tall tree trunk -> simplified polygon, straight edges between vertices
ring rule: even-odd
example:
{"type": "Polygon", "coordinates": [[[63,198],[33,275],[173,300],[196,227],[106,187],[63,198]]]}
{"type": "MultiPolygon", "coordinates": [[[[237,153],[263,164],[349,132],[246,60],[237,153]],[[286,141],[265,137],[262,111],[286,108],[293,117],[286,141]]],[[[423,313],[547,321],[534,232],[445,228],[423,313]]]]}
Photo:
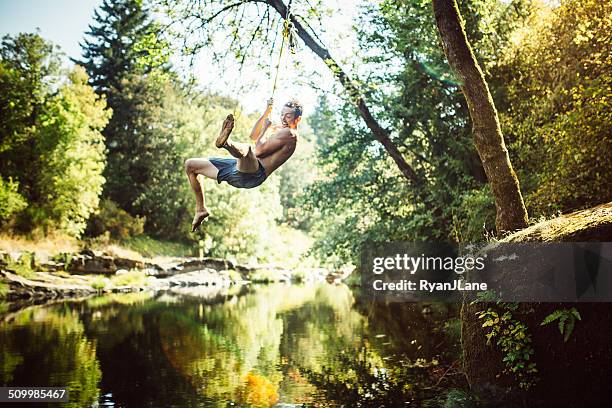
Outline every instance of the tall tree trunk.
{"type": "Polygon", "coordinates": [[[469,44],[463,26],[456,0],[433,0],[435,18],[447,59],[462,83],[461,88],[465,96],[473,124],[474,143],[480,157],[494,196],[496,207],[496,226],[498,234],[509,231],[521,229],[527,226],[528,217],[519,186],[519,182],[510,162],[509,156],[504,141],[497,114],[487,83],[469,44]]]}
{"type": "MultiPolygon", "coordinates": [[[[331,56],[328,50],[321,45],[313,38],[302,24],[292,15],[291,20],[297,30],[297,34],[312,51],[325,63],[347,92],[351,100],[357,107],[366,125],[371,131],[374,136],[383,146],[404,176],[411,182],[414,187],[419,187],[425,184],[425,180],[407,163],[398,148],[389,137],[389,132],[381,126],[372,115],[367,105],[365,100],[351,79],[336,62],[331,56]]],[[[264,0],[284,18],[287,13],[287,8],[282,0],[264,0]]]]}

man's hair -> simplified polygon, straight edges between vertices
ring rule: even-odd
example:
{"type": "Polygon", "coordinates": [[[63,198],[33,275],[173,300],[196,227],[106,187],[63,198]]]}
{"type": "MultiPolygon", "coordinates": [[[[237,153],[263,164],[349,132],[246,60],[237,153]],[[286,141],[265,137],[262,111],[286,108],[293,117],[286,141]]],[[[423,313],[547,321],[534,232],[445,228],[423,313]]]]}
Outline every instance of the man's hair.
{"type": "Polygon", "coordinates": [[[302,104],[296,99],[294,98],[290,100],[283,106],[287,107],[292,108],[295,118],[302,116],[303,108],[302,104]]]}

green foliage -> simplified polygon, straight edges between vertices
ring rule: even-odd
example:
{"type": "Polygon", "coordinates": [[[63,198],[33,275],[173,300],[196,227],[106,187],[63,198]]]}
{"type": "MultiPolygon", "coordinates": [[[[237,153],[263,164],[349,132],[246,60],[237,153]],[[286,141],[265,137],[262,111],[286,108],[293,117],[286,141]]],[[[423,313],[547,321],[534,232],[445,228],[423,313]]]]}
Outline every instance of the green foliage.
{"type": "Polygon", "coordinates": [[[35,152],[30,151],[39,114],[43,110],[51,88],[57,81],[59,75],[60,63],[55,47],[41,38],[37,33],[4,36],[0,50],[0,136],[0,173],[4,175],[28,174],[25,168],[25,163],[35,157],[35,152]]]}
{"type": "Polygon", "coordinates": [[[453,235],[455,235],[457,242],[481,242],[495,233],[495,204],[488,184],[479,189],[471,190],[461,194],[459,198],[459,204],[453,216],[453,235]]]}
{"type": "Polygon", "coordinates": [[[209,255],[233,258],[244,262],[256,259],[264,254],[268,244],[275,238],[275,220],[282,215],[278,192],[278,178],[269,178],[266,182],[256,189],[246,191],[220,186],[212,180],[206,180],[210,187],[207,198],[214,215],[206,224],[204,234],[212,238],[209,250],[209,255]]]}
{"type": "Polygon", "coordinates": [[[87,83],[87,76],[82,68],[76,67],[69,74],[67,83],[62,86],[50,105],[48,113],[41,118],[39,142],[41,147],[39,158],[40,173],[37,178],[37,189],[43,201],[35,204],[35,210],[39,208],[44,212],[46,218],[43,224],[44,228],[55,228],[73,235],[78,236],[84,231],[88,217],[97,207],[104,180],[102,176],[105,160],[103,137],[100,132],[106,124],[111,113],[104,109],[106,105],[104,100],[96,95],[87,83]]]}
{"type": "Polygon", "coordinates": [[[517,380],[519,387],[527,390],[533,387],[538,380],[536,376],[537,370],[535,362],[529,361],[534,352],[532,344],[531,335],[526,324],[513,317],[512,312],[517,308],[507,304],[499,303],[501,311],[491,308],[476,313],[479,319],[484,319],[482,326],[486,331],[487,344],[490,344],[493,339],[503,354],[503,361],[505,364],[504,372],[512,376],[517,380]]]}
{"type": "Polygon", "coordinates": [[[147,217],[147,232],[160,234],[164,233],[171,234],[175,232],[175,218],[181,205],[185,205],[185,197],[177,192],[185,183],[182,167],[183,144],[177,143],[181,133],[175,130],[175,121],[169,116],[167,107],[174,92],[170,83],[163,86],[147,78],[133,76],[122,81],[122,91],[112,95],[114,114],[104,132],[107,137],[108,162],[104,172],[107,181],[104,187],[104,196],[115,202],[123,209],[131,214],[147,217]]]}
{"type": "Polygon", "coordinates": [[[0,224],[10,219],[12,215],[24,209],[27,205],[26,200],[18,192],[18,183],[13,181],[10,177],[6,182],[0,176],[0,224]]]}
{"type": "Polygon", "coordinates": [[[461,340],[461,327],[462,323],[460,318],[453,318],[444,322],[443,329],[445,335],[448,339],[449,344],[460,344],[461,340]]]}
{"type": "MultiPolygon", "coordinates": [[[[418,0],[389,0],[364,8],[358,30],[360,46],[366,56],[363,67],[369,80],[361,86],[377,119],[389,130],[390,138],[407,162],[424,182],[421,186],[412,185],[401,173],[395,163],[365,127],[353,107],[322,100],[311,121],[316,138],[320,141],[318,166],[324,175],[309,190],[309,204],[315,218],[314,231],[318,230],[315,251],[324,259],[337,259],[337,263],[355,261],[361,244],[367,240],[380,241],[398,240],[456,242],[482,241],[488,230],[494,226],[494,210],[490,196],[485,187],[487,181],[472,140],[472,131],[467,104],[451,74],[439,42],[431,4],[418,0]]],[[[482,65],[486,67],[498,57],[500,50],[508,40],[516,19],[520,19],[513,10],[522,10],[522,2],[461,1],[460,5],[470,40],[482,65]]]]}
{"type": "Polygon", "coordinates": [[[30,205],[19,214],[16,226],[22,230],[61,231],[77,237],[83,230],[88,216],[98,206],[98,197],[104,180],[101,175],[105,160],[103,140],[100,130],[105,126],[110,115],[103,98],[97,96],[87,84],[87,76],[79,67],[66,74],[59,70],[58,58],[52,45],[44,41],[36,34],[21,34],[14,37],[6,36],[2,42],[0,75],[1,95],[8,95],[11,99],[1,99],[2,110],[3,134],[9,136],[2,140],[0,151],[0,174],[19,183],[18,192],[30,205]]]}
{"type": "Polygon", "coordinates": [[[507,49],[498,69],[500,78],[508,82],[507,94],[502,104],[502,124],[508,137],[511,154],[517,158],[517,169],[526,191],[526,203],[534,216],[549,216],[555,212],[586,208],[612,199],[612,185],[609,181],[609,175],[612,170],[612,139],[608,128],[612,117],[612,42],[608,40],[612,27],[612,4],[595,0],[579,1],[563,1],[558,8],[543,3],[534,11],[528,24],[516,33],[511,46],[507,49]]]}
{"type": "Polygon", "coordinates": [[[558,327],[560,332],[563,336],[564,342],[568,341],[574,328],[576,319],[581,320],[580,314],[576,308],[574,307],[568,309],[560,309],[556,310],[544,318],[540,325],[546,325],[558,320],[558,327]]]}
{"type": "Polygon", "coordinates": [[[277,171],[280,177],[279,191],[283,214],[281,221],[292,227],[307,231],[312,225],[312,214],[304,210],[303,202],[307,187],[311,185],[319,174],[315,164],[316,158],[315,151],[316,147],[312,131],[308,125],[307,121],[303,120],[300,124],[300,138],[294,154],[291,159],[281,166],[277,171]]]}
{"type": "Polygon", "coordinates": [[[134,217],[120,208],[111,200],[105,199],[101,201],[100,207],[97,212],[92,215],[88,223],[87,235],[94,237],[101,235],[108,232],[110,238],[116,240],[125,240],[131,237],[137,236],[143,233],[145,219],[138,216],[134,217]]]}
{"type": "Polygon", "coordinates": [[[53,257],[53,261],[63,264],[63,271],[68,271],[70,268],[71,263],[73,259],[73,254],[69,252],[63,252],[58,254],[53,257]]]}
{"type": "Polygon", "coordinates": [[[279,281],[279,272],[275,270],[265,269],[261,269],[254,272],[249,276],[249,280],[253,283],[271,283],[279,281]]]}
{"type": "Polygon", "coordinates": [[[187,155],[186,133],[182,132],[191,102],[185,98],[179,84],[174,82],[168,61],[170,50],[169,44],[159,37],[160,26],[152,21],[149,10],[138,0],[123,0],[116,2],[105,1],[94,14],[95,24],[90,26],[89,37],[83,45],[83,61],[74,61],[83,65],[91,77],[92,83],[98,92],[105,94],[114,113],[104,132],[108,154],[108,161],[104,173],[106,180],[103,196],[117,203],[119,207],[132,215],[146,218],[145,230],[150,234],[174,239],[185,238],[185,234],[175,226],[177,217],[186,217],[187,190],[182,165],[187,155]]]}
{"type": "Polygon", "coordinates": [[[172,72],[167,69],[170,63],[171,48],[169,42],[161,38],[160,31],[163,29],[159,23],[152,23],[147,26],[145,31],[132,46],[133,50],[137,56],[135,62],[135,70],[146,73],[159,81],[164,81],[169,79],[173,76],[172,72]]]}
{"type": "Polygon", "coordinates": [[[260,261],[277,264],[289,269],[312,266],[313,259],[307,257],[307,253],[312,245],[312,239],[304,231],[285,225],[273,225],[263,246],[262,253],[260,257],[260,261]]]}
{"type": "Polygon", "coordinates": [[[243,280],[242,274],[241,273],[237,271],[232,269],[227,271],[227,278],[232,282],[239,282],[243,280]]]}
{"type": "Polygon", "coordinates": [[[108,94],[110,106],[114,108],[113,93],[120,92],[122,88],[121,83],[127,75],[146,76],[152,74],[156,76],[161,72],[168,73],[168,67],[169,51],[168,44],[159,38],[160,26],[152,21],[149,10],[143,6],[143,2],[138,0],[124,0],[116,1],[104,0],[100,6],[94,12],[94,24],[90,25],[87,37],[83,44],[83,60],[72,60],[85,68],[91,79],[91,83],[98,92],[108,94]]]}
{"type": "Polygon", "coordinates": [[[112,148],[113,160],[109,159],[107,193],[129,212],[146,217],[145,231],[152,236],[168,240],[185,240],[191,218],[192,193],[184,171],[184,161],[189,157],[201,157],[197,143],[201,130],[196,127],[202,115],[199,100],[202,96],[187,97],[176,85],[169,82],[158,82],[133,78],[125,84],[125,91],[120,97],[126,113],[117,118],[116,126],[126,125],[134,133],[128,137],[119,127],[113,133],[120,136],[121,141],[112,148]],[[177,229],[177,219],[183,223],[177,229]]]}

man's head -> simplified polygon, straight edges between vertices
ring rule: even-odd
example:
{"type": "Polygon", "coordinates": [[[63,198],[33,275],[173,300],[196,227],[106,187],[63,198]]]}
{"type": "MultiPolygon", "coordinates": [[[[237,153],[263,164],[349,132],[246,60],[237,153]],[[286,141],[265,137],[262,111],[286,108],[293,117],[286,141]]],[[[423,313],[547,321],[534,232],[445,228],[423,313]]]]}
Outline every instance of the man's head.
{"type": "Polygon", "coordinates": [[[296,99],[292,99],[286,103],[285,103],[281,111],[281,122],[284,127],[296,128],[301,119],[302,113],[303,108],[300,102],[296,99]]]}

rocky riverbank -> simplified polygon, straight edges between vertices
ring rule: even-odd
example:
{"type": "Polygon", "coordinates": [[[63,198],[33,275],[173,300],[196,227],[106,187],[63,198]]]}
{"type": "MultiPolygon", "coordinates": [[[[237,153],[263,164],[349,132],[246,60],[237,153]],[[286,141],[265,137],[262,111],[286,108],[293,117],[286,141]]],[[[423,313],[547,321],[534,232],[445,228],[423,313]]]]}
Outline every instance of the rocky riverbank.
{"type": "Polygon", "coordinates": [[[163,290],[175,287],[204,286],[216,286],[221,287],[238,284],[284,282],[308,280],[323,280],[329,275],[326,270],[318,268],[306,268],[298,270],[289,270],[270,265],[247,266],[235,264],[225,259],[211,258],[177,258],[156,262],[150,259],[133,259],[86,249],[76,253],[63,253],[46,257],[30,252],[16,253],[0,252],[0,282],[4,285],[3,297],[9,300],[26,299],[40,300],[67,297],[78,297],[103,293],[130,292],[150,290],[163,290]]]}

